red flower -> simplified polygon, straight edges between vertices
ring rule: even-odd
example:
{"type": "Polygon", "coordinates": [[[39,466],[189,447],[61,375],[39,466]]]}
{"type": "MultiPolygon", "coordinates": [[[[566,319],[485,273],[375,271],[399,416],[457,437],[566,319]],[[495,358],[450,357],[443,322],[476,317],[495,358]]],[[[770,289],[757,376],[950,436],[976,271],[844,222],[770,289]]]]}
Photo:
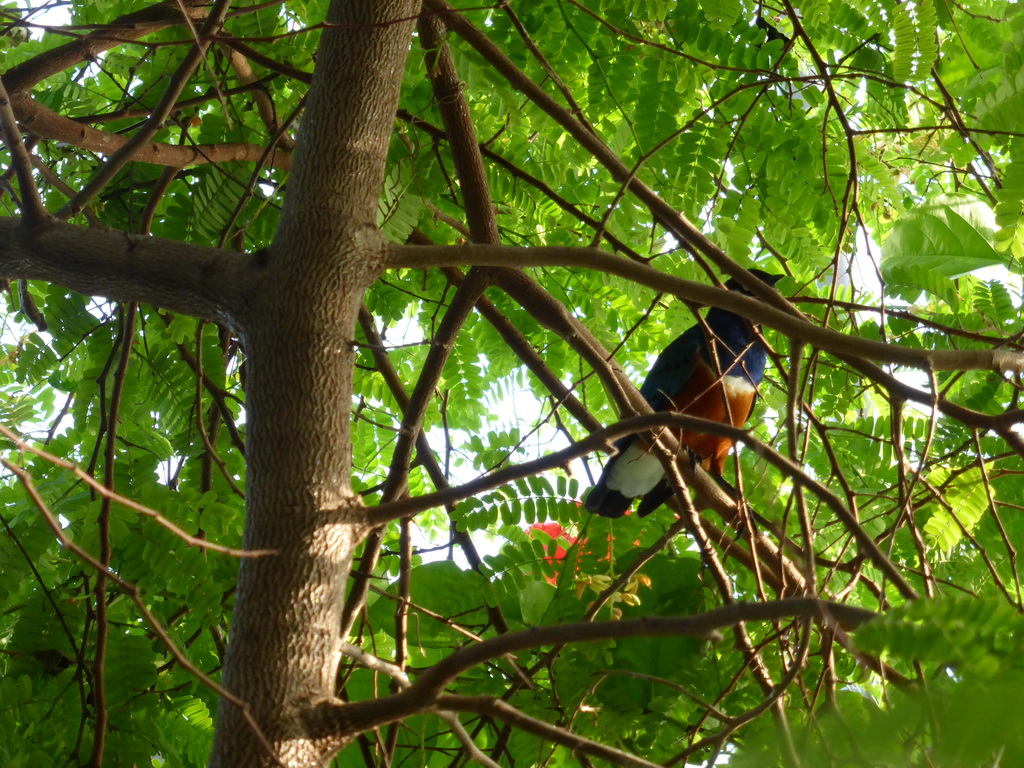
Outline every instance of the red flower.
{"type": "Polygon", "coordinates": [[[553,555],[546,555],[544,558],[546,562],[555,567],[556,575],[544,577],[551,585],[557,585],[557,575],[559,571],[557,564],[564,560],[567,554],[567,548],[576,544],[577,538],[566,534],[565,530],[558,522],[546,522],[544,523],[534,523],[525,531],[533,539],[533,531],[542,531],[555,541],[555,551],[553,555]]]}

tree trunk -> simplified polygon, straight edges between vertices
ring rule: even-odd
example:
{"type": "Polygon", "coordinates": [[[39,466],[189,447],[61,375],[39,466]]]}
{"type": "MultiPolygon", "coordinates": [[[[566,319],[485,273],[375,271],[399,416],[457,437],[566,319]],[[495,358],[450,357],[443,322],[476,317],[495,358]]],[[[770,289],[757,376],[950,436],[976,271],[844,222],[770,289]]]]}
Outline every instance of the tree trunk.
{"type": "MultiPolygon", "coordinates": [[[[404,63],[418,4],[415,0],[334,0],[318,57],[318,72],[336,73],[332,78],[314,76],[281,222],[274,244],[254,260],[255,286],[240,322],[247,358],[247,490],[246,549],[272,550],[274,554],[242,561],[223,680],[226,688],[247,703],[255,724],[280,758],[290,766],[325,765],[343,744],[341,738],[311,738],[305,723],[310,707],[333,698],[340,611],[354,550],[366,533],[362,504],[350,488],[351,451],[349,426],[356,317],[364,294],[379,272],[384,244],[374,224],[404,63]]],[[[277,765],[239,707],[222,700],[211,767],[277,765]]]]}

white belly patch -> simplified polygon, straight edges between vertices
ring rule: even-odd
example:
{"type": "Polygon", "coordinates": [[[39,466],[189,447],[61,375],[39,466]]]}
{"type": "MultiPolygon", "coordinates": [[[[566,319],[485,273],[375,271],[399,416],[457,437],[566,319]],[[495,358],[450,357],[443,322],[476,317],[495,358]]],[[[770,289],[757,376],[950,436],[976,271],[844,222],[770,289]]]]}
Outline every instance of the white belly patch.
{"type": "Polygon", "coordinates": [[[638,440],[633,442],[617,459],[606,480],[609,489],[619,491],[624,497],[631,498],[644,495],[653,489],[665,475],[660,461],[641,447],[638,440]]]}
{"type": "Polygon", "coordinates": [[[722,381],[727,398],[744,396],[748,396],[756,393],[756,389],[744,376],[734,376],[731,375],[723,377],[722,381]]]}

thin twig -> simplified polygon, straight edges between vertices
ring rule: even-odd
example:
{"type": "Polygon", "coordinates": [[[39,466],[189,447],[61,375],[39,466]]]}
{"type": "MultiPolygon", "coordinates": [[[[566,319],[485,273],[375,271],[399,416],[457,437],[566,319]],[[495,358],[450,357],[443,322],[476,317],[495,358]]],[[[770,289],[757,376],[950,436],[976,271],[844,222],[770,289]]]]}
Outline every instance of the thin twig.
{"type": "Polygon", "coordinates": [[[204,61],[206,53],[213,41],[212,36],[220,27],[231,4],[230,0],[217,0],[205,20],[196,43],[188,52],[169,81],[160,102],[144,125],[121,147],[109,157],[107,161],[73,199],[57,212],[57,218],[65,219],[75,215],[105,187],[125,164],[130,161],[140,148],[158,132],[170,115],[180,95],[196,68],[204,61]]]}
{"type": "Polygon", "coordinates": [[[99,494],[141,514],[152,518],[159,524],[183,540],[186,544],[237,557],[259,557],[277,554],[272,550],[241,550],[217,544],[192,536],[156,511],[109,489],[76,464],[58,457],[30,444],[4,425],[0,425],[0,434],[15,444],[19,449],[30,452],[57,466],[70,471],[99,494]]]}
{"type": "Polygon", "coordinates": [[[289,768],[277,755],[272,745],[256,723],[248,704],[220,685],[192,663],[184,653],[180,651],[168,633],[143,602],[138,587],[131,583],[102,563],[66,536],[62,527],[37,490],[27,470],[1,458],[0,463],[17,476],[34,504],[40,512],[61,545],[95,570],[117,585],[133,602],[144,619],[168,650],[177,663],[215,693],[240,708],[245,720],[261,744],[277,765],[283,768],[289,768]]]}

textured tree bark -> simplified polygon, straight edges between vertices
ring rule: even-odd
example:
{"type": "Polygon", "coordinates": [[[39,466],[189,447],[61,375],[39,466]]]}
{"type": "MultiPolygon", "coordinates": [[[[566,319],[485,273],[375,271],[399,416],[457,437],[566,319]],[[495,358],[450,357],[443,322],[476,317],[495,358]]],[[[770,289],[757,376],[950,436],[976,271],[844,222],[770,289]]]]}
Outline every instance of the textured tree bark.
{"type": "MultiPolygon", "coordinates": [[[[252,717],[282,762],[289,766],[324,766],[346,741],[332,734],[310,733],[309,716],[315,706],[333,700],[340,612],[353,552],[367,531],[363,507],[350,488],[351,450],[349,432],[355,324],[364,293],[383,267],[384,244],[374,224],[405,58],[418,5],[418,0],[334,0],[324,32],[279,229],[274,243],[262,256],[259,277],[239,320],[250,367],[247,385],[247,511],[245,547],[276,550],[276,555],[242,562],[223,681],[226,687],[248,704],[252,717]]],[[[237,706],[222,701],[211,767],[278,765],[237,706]]]]}
{"type": "Polygon", "coordinates": [[[182,313],[215,320],[235,327],[241,310],[258,274],[252,267],[254,257],[225,250],[199,246],[177,241],[94,228],[86,228],[55,221],[28,229],[20,218],[0,218],[0,274],[9,279],[35,279],[51,281],[87,295],[102,295],[112,300],[144,302],[182,313]]]}

